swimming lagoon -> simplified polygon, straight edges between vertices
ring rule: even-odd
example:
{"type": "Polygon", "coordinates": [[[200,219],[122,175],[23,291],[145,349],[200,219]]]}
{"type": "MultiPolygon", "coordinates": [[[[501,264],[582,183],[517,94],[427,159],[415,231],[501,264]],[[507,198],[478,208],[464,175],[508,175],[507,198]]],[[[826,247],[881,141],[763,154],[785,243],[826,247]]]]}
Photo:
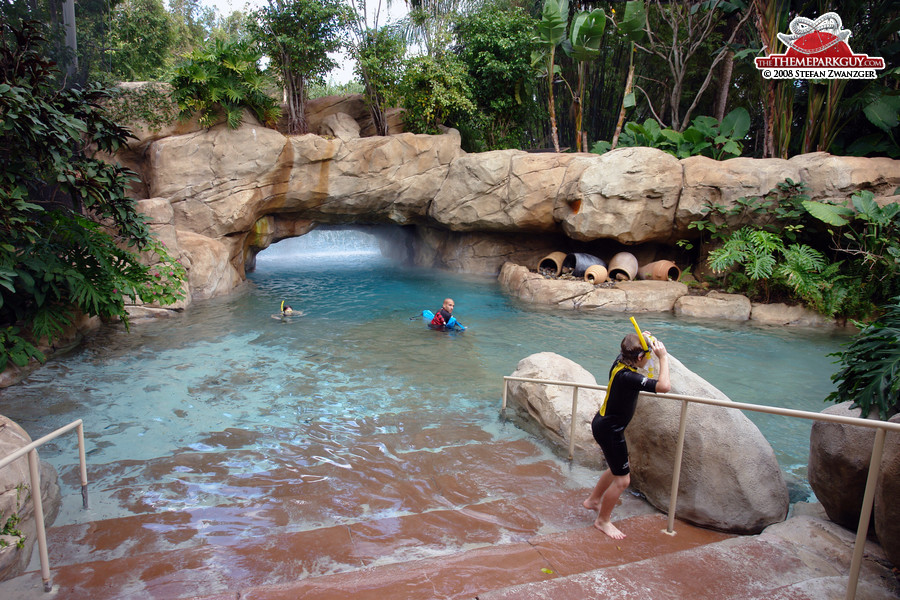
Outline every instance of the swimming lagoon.
{"type": "MultiPolygon", "coordinates": [[[[94,465],[91,511],[81,511],[73,440],[62,438],[42,449],[40,456],[60,470],[64,501],[58,525],[124,515],[136,507],[173,510],[213,504],[230,493],[213,478],[169,494],[151,485],[151,477],[190,479],[189,473],[157,473],[138,465],[184,452],[211,453],[238,447],[258,457],[251,461],[245,452],[216,466],[232,475],[264,469],[283,443],[300,443],[311,435],[328,437],[332,453],[314,459],[342,464],[341,452],[351,452],[364,434],[354,423],[361,417],[413,414],[418,422],[465,418],[502,440],[531,437],[498,416],[504,375],[512,374],[519,360],[536,352],[553,351],[582,365],[603,383],[622,336],[632,331],[628,315],[552,309],[527,304],[506,295],[494,279],[409,267],[382,255],[379,235],[361,230],[316,230],[304,237],[283,241],[262,252],[246,283],[231,296],[193,303],[188,310],[171,318],[134,323],[128,333],[120,326],[105,326],[74,352],[55,358],[19,385],[0,391],[2,413],[21,424],[34,439],[78,418],[84,419],[89,463],[94,465]],[[420,316],[423,309],[436,310],[445,296],[454,297],[457,317],[468,331],[450,334],[428,330],[420,316]],[[304,315],[284,319],[278,314],[282,300],[304,315]],[[120,498],[123,484],[136,488],[127,503],[120,498]]],[[[683,364],[737,401],[819,411],[829,406],[822,401],[835,388],[829,379],[837,368],[830,355],[848,341],[848,333],[833,330],[754,326],[748,323],[708,322],[653,313],[636,316],[642,328],[653,332],[683,364]]],[[[793,501],[812,499],[806,476],[810,421],[747,413],[772,445],[788,481],[793,501]]],[[[570,470],[574,486],[591,486],[597,473],[561,461],[546,447],[546,455],[570,470]]]]}

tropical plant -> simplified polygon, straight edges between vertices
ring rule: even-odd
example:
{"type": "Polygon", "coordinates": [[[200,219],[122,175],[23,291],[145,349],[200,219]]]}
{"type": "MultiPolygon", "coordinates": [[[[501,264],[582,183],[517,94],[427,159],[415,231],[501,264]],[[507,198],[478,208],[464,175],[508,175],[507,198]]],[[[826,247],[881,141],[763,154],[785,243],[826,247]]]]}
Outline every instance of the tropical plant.
{"type": "MultiPolygon", "coordinates": [[[[628,73],[621,106],[610,148],[616,149],[625,120],[626,110],[635,106],[636,102],[633,90],[634,74],[634,62],[635,44],[643,40],[645,34],[646,14],[644,0],[630,0],[626,4],[623,18],[616,23],[616,29],[623,36],[628,39],[629,45],[628,55],[629,59],[628,73]]],[[[611,13],[615,16],[614,8],[611,13]]]]}
{"type": "Polygon", "coordinates": [[[403,120],[408,129],[414,133],[441,134],[440,125],[448,125],[474,114],[476,110],[466,79],[465,66],[451,54],[445,54],[441,59],[435,59],[429,56],[418,56],[407,61],[403,78],[400,85],[400,92],[404,109],[403,120]]]}
{"type": "MultiPolygon", "coordinates": [[[[714,117],[702,116],[696,117],[688,128],[681,132],[668,128],[663,129],[655,119],[647,119],[643,125],[631,122],[626,124],[624,134],[620,136],[619,143],[622,147],[642,146],[658,148],[679,158],[700,155],[707,156],[716,160],[723,160],[740,156],[743,150],[743,140],[749,131],[750,123],[749,113],[742,107],[729,112],[720,123],[714,117]]],[[[591,152],[602,154],[611,149],[613,144],[601,140],[593,145],[591,152]]]]}
{"type": "Polygon", "coordinates": [[[458,42],[452,50],[466,66],[469,86],[481,120],[476,122],[459,123],[464,145],[467,150],[486,150],[527,147],[528,127],[540,118],[541,111],[533,92],[530,58],[535,19],[517,6],[504,2],[494,2],[458,19],[453,27],[458,42]]]}
{"type": "Polygon", "coordinates": [[[863,309],[868,305],[868,310],[861,310],[866,314],[882,303],[900,294],[900,201],[882,205],[876,202],[871,191],[863,190],[852,195],[849,204],[832,204],[807,200],[802,203],[811,216],[830,226],[827,232],[831,235],[832,249],[836,256],[847,259],[847,273],[859,282],[858,299],[863,309]]]}
{"type": "Polygon", "coordinates": [[[378,29],[369,29],[360,35],[360,41],[356,50],[357,58],[356,74],[363,83],[365,90],[365,99],[370,109],[377,134],[386,136],[389,132],[385,112],[389,106],[397,106],[399,84],[402,77],[403,60],[406,52],[405,42],[396,32],[386,27],[378,29]]]}
{"type": "Polygon", "coordinates": [[[594,9],[590,11],[582,11],[576,14],[572,20],[569,37],[563,44],[563,48],[567,55],[575,61],[576,65],[577,78],[576,89],[572,92],[574,105],[576,150],[580,152],[586,149],[586,140],[582,140],[584,91],[585,81],[585,71],[589,62],[596,60],[600,53],[599,49],[602,41],[606,23],[606,15],[602,9],[594,9]]]}
{"type": "Polygon", "coordinates": [[[258,10],[252,14],[251,32],[259,41],[271,61],[270,68],[275,70],[284,89],[285,107],[287,114],[287,132],[291,134],[304,134],[309,132],[306,116],[307,88],[311,83],[322,83],[325,75],[337,65],[328,53],[337,51],[341,46],[340,35],[352,18],[351,9],[337,0],[273,0],[269,5],[258,10]]]}
{"type": "Polygon", "coordinates": [[[244,107],[252,110],[260,122],[273,127],[281,113],[276,100],[266,93],[271,80],[262,73],[258,65],[262,55],[250,42],[214,40],[204,47],[194,51],[187,61],[176,67],[171,83],[174,89],[174,97],[180,109],[180,117],[187,118],[198,112],[200,126],[208,127],[214,125],[223,111],[229,128],[239,127],[244,107]]]}
{"type": "Polygon", "coordinates": [[[163,127],[174,123],[178,116],[179,108],[173,97],[171,88],[164,84],[148,83],[138,86],[116,87],[110,98],[104,106],[112,120],[129,128],[144,127],[151,131],[157,132],[163,127]]]}
{"type": "Polygon", "coordinates": [[[36,340],[54,341],[78,312],[128,322],[123,298],[167,304],[183,296],[184,267],[171,258],[151,233],[126,192],[135,175],[124,167],[99,160],[93,153],[114,154],[127,140],[128,132],[109,119],[101,105],[110,92],[96,85],[80,89],[60,90],[54,86],[54,64],[42,54],[41,23],[28,22],[16,29],[3,22],[0,56],[0,200],[0,370],[11,361],[22,366],[31,358],[42,359],[36,340]]]}
{"type": "Polygon", "coordinates": [[[556,48],[565,40],[568,22],[568,0],[544,0],[540,21],[537,25],[536,49],[532,52],[531,59],[532,66],[537,70],[540,76],[546,78],[548,94],[548,104],[551,127],[551,139],[555,151],[559,152],[559,141],[557,127],[554,92],[554,84],[560,73],[559,67],[556,63],[556,48]]]}
{"type": "Polygon", "coordinates": [[[110,18],[109,39],[110,69],[113,76],[126,81],[146,81],[160,79],[170,62],[170,57],[175,41],[175,34],[171,19],[164,6],[162,0],[124,0],[113,8],[110,18]]]}
{"type": "Polygon", "coordinates": [[[900,296],[892,299],[879,319],[867,325],[859,324],[862,328],[844,351],[829,355],[838,357],[841,369],[830,378],[838,387],[826,398],[826,402],[836,402],[853,401],[852,408],[861,408],[861,416],[866,419],[874,408],[881,419],[886,421],[900,410],[900,342],[900,296]]]}

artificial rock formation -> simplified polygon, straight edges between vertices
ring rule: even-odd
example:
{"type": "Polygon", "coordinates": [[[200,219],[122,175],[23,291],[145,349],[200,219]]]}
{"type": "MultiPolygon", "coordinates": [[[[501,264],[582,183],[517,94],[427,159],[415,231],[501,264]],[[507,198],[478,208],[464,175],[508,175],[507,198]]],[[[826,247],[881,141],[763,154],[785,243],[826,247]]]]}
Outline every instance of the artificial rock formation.
{"type": "MultiPolygon", "coordinates": [[[[754,424],[739,409],[693,404],[688,409],[685,443],[676,513],[677,517],[698,525],[742,534],[757,533],[767,526],[785,520],[789,504],[788,491],[773,450],[754,424]]],[[[641,396],[633,420],[626,430],[632,475],[632,485],[643,493],[651,504],[664,511],[668,508],[679,424],[681,404],[672,400],[641,396]]],[[[573,388],[518,382],[509,382],[508,401],[525,427],[543,434],[561,448],[569,448],[573,388]]],[[[568,381],[596,385],[594,377],[575,362],[553,353],[539,353],[519,361],[513,376],[568,381]]],[[[575,460],[589,464],[602,463],[602,455],[592,438],[590,423],[603,397],[603,392],[580,390],[575,435],[575,460]]],[[[723,393],[695,374],[670,355],[670,374],[673,386],[672,393],[727,400],[723,393]]]]}
{"type": "MultiPolygon", "coordinates": [[[[844,424],[816,421],[811,428],[808,479],[811,487],[831,520],[853,531],[858,528],[875,436],[875,429],[844,424]]],[[[897,500],[900,489],[900,435],[889,431],[886,435],[883,456],[873,504],[872,522],[879,541],[894,565],[900,564],[900,505],[897,500]]],[[[857,418],[861,416],[861,409],[852,407],[849,401],[824,409],[822,413],[857,418]]],[[[900,422],[900,415],[895,415],[889,420],[894,423],[900,422]]],[[[878,413],[874,409],[868,418],[877,419],[878,413]]]]}
{"type": "MultiPolygon", "coordinates": [[[[319,224],[393,224],[414,229],[412,255],[420,265],[496,275],[506,261],[529,265],[543,253],[577,243],[624,247],[651,260],[658,246],[698,234],[687,226],[700,217],[707,201],[733,206],[741,196],[763,195],[786,178],[807,183],[812,200],[847,200],[856,190],[867,189],[886,199],[900,183],[900,160],[844,158],[819,153],[786,159],[736,159],[718,162],[699,156],[681,160],[653,148],[621,148],[602,155],[537,153],[508,150],[469,154],[461,150],[459,134],[452,129],[439,136],[398,133],[384,137],[372,136],[371,116],[359,97],[331,97],[310,102],[310,135],[288,136],[262,126],[247,112],[240,128],[231,131],[223,123],[204,130],[189,122],[155,133],[139,130],[139,138],[117,157],[143,176],[135,191],[147,198],[141,205],[153,213],[153,229],[170,243],[170,251],[189,262],[191,298],[225,294],[243,279],[257,252],[280,239],[303,234],[319,224]]],[[[595,293],[585,304],[608,307],[630,302],[620,291],[595,293]]],[[[397,112],[388,117],[392,132],[398,131],[397,112]]]]}
{"type": "MultiPolygon", "coordinates": [[[[17,515],[20,519],[15,528],[22,532],[24,540],[22,549],[16,546],[21,540],[20,536],[4,535],[0,536],[8,545],[0,547],[0,582],[26,572],[36,540],[36,530],[34,510],[31,494],[28,460],[27,456],[23,456],[4,468],[0,470],[0,524],[5,525],[12,515],[17,515]]],[[[41,482],[41,496],[45,522],[45,526],[49,527],[55,519],[61,505],[61,496],[56,470],[49,464],[41,461],[39,470],[41,482]]],[[[18,424],[0,414],[0,456],[7,456],[32,442],[29,435],[18,424]]]]}
{"type": "MultiPolygon", "coordinates": [[[[884,453],[875,495],[874,516],[876,534],[888,558],[894,566],[900,565],[900,503],[896,502],[900,495],[900,434],[889,431],[886,435],[884,453]]],[[[900,415],[895,415],[889,420],[893,423],[900,423],[900,415]]]]}

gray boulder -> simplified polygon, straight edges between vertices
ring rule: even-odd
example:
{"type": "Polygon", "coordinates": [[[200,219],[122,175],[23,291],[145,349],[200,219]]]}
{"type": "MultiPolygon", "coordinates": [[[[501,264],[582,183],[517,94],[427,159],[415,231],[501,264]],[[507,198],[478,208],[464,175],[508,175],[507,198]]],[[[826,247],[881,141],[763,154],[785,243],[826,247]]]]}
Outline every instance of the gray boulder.
{"type": "MultiPolygon", "coordinates": [[[[874,514],[876,534],[887,557],[894,566],[900,565],[900,503],[896,502],[900,495],[900,434],[893,432],[887,432],[885,446],[875,499],[874,514]]],[[[895,415],[889,420],[893,423],[900,423],[900,415],[895,415]]]]}
{"type": "MultiPolygon", "coordinates": [[[[508,406],[514,410],[518,421],[525,429],[549,439],[562,452],[568,453],[571,425],[573,388],[569,386],[557,386],[512,381],[508,385],[508,406]]],[[[593,375],[574,361],[552,352],[543,352],[531,355],[519,361],[512,375],[516,377],[547,379],[597,385],[593,375]]],[[[591,432],[591,422],[605,396],[601,391],[579,389],[575,431],[575,455],[580,462],[605,468],[605,462],[591,432]]]]}
{"type": "MultiPolygon", "coordinates": [[[[5,525],[12,514],[20,517],[16,529],[22,533],[25,539],[12,535],[0,536],[8,545],[0,547],[0,581],[10,579],[24,573],[29,563],[36,540],[36,528],[27,456],[23,456],[4,468],[0,470],[0,524],[5,525]]],[[[61,495],[56,471],[50,464],[40,461],[41,495],[45,524],[47,528],[54,522],[61,505],[61,495]]],[[[16,423],[0,414],[0,456],[7,456],[32,442],[29,435],[16,423]]]]}
{"type": "MultiPolygon", "coordinates": [[[[772,448],[752,421],[739,409],[691,403],[688,408],[684,452],[679,485],[676,517],[698,525],[741,534],[753,534],[786,518],[789,506],[789,496],[786,484],[772,448]]],[[[665,512],[669,502],[681,407],[681,402],[642,395],[631,425],[625,430],[630,452],[633,485],[643,493],[652,504],[665,512]]],[[[723,400],[729,400],[725,394],[688,369],[676,358],[670,355],[671,393],[723,400]]]]}
{"type": "MultiPolygon", "coordinates": [[[[767,526],[785,520],[789,505],[788,491],[772,448],[752,422],[739,409],[693,404],[689,406],[676,516],[697,525],[737,533],[758,533],[767,526]]],[[[626,431],[629,448],[633,486],[644,494],[649,502],[664,512],[668,508],[681,406],[679,401],[641,396],[634,418],[626,431]]],[[[508,403],[526,429],[542,434],[564,451],[568,450],[572,394],[571,388],[527,383],[509,383],[508,403]]],[[[591,384],[596,380],[589,372],[570,360],[552,353],[539,353],[521,360],[513,376],[550,379],[591,384]]],[[[590,423],[604,396],[603,392],[580,390],[575,437],[575,460],[592,465],[604,464],[601,452],[592,438],[590,423]]],[[[728,400],[724,394],[688,369],[674,357],[669,357],[673,393],[728,400]]]]}
{"type": "MultiPolygon", "coordinates": [[[[831,520],[854,531],[858,526],[875,434],[875,429],[827,422],[817,421],[811,426],[808,478],[811,487],[831,520]]],[[[850,408],[852,402],[844,402],[825,409],[821,413],[849,417],[859,417],[862,411],[858,408],[850,408]]]]}

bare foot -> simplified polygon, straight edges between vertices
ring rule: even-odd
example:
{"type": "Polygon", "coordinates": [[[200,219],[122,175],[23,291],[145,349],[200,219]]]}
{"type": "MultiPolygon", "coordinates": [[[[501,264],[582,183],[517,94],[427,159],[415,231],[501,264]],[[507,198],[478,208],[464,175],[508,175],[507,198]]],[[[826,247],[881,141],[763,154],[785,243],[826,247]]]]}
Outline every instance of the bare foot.
{"type": "Polygon", "coordinates": [[[593,526],[604,533],[612,539],[625,539],[626,535],[623,533],[609,521],[602,521],[598,518],[593,524],[593,526]]]}
{"type": "Polygon", "coordinates": [[[599,510],[599,502],[591,502],[590,498],[584,501],[583,502],[583,507],[589,510],[595,511],[599,510]]]}

